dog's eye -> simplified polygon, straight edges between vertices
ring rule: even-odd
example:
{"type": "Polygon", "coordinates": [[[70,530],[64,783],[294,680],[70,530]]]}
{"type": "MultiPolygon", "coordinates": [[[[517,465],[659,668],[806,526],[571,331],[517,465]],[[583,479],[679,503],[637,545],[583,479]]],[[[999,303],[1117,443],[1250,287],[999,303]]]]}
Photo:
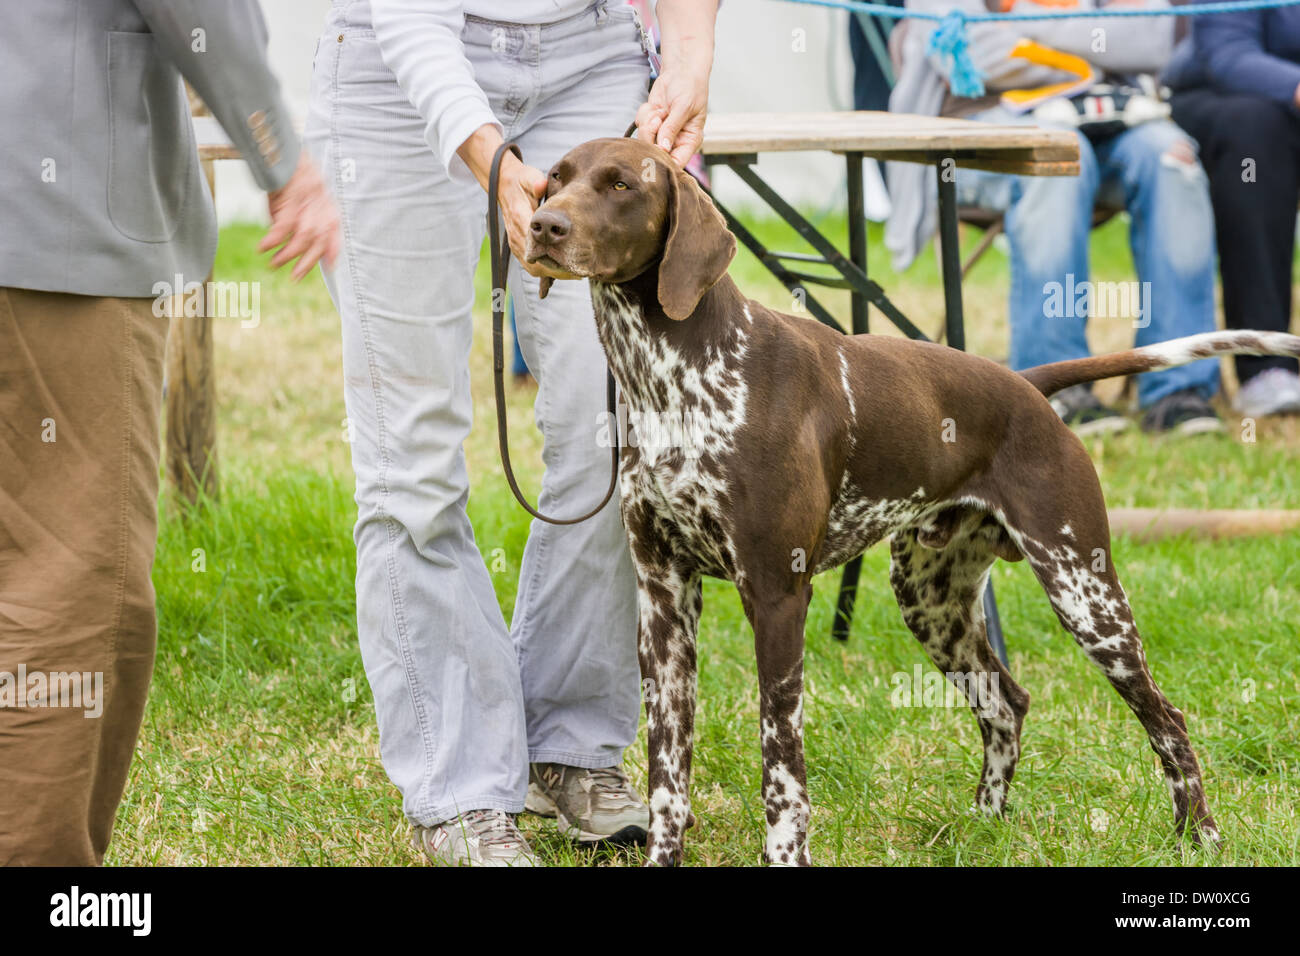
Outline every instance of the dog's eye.
{"type": "Polygon", "coordinates": [[[629,188],[628,184],[622,181],[616,181],[612,187],[615,190],[626,190],[629,188]]]}
{"type": "Polygon", "coordinates": [[[558,171],[552,171],[550,175],[550,179],[558,181],[560,178],[558,171]]]}

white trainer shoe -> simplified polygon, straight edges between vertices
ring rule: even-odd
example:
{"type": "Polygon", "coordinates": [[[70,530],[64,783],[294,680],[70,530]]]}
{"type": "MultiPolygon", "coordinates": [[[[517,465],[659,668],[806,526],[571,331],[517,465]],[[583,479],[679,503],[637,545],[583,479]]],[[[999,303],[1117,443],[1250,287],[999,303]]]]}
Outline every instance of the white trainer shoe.
{"type": "Polygon", "coordinates": [[[1284,368],[1272,367],[1254,376],[1241,386],[1233,402],[1233,407],[1244,416],[1255,418],[1288,413],[1300,413],[1300,376],[1284,368]]]}
{"type": "Polygon", "coordinates": [[[414,827],[414,841],[434,865],[490,867],[512,866],[533,867],[538,863],[526,840],[518,830],[511,816],[500,810],[474,810],[432,827],[414,827]]]}

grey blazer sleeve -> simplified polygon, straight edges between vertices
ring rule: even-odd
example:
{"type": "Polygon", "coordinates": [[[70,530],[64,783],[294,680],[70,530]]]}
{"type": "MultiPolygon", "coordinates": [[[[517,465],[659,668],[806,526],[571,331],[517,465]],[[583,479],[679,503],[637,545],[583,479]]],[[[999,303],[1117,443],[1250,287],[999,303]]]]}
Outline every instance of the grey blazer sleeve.
{"type": "Polygon", "coordinates": [[[171,60],[206,103],[246,161],[258,186],[272,192],[288,183],[298,161],[300,146],[277,82],[268,65],[266,51],[268,36],[257,0],[131,0],[147,23],[161,52],[171,60]]]}

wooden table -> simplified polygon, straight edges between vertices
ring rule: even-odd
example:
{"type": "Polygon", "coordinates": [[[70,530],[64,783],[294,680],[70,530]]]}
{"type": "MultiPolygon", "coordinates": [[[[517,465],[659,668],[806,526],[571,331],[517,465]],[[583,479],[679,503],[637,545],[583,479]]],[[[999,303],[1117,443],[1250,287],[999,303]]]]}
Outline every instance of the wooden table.
{"type": "MultiPolygon", "coordinates": [[[[816,254],[772,252],[714,197],[732,232],[822,323],[846,331],[806,289],[809,284],[850,290],[852,333],[868,332],[868,306],[874,304],[897,327],[911,338],[928,339],[868,276],[863,171],[864,158],[924,163],[936,167],[941,262],[945,299],[946,344],[965,349],[957,207],[953,172],[960,167],[1031,176],[1079,174],[1079,155],[1076,137],[1070,132],[1022,126],[1002,126],[964,120],[878,112],[795,113],[739,113],[711,115],[706,123],[702,152],[708,165],[728,167],[815,250],[816,254]],[[762,152],[828,151],[844,155],[847,175],[848,256],[843,253],[753,170],[762,152]],[[799,267],[809,263],[831,266],[839,276],[816,275],[799,267]]],[[[833,630],[835,639],[847,640],[861,568],[861,557],[849,561],[842,575],[833,630]]],[[[991,583],[983,596],[990,644],[1005,663],[1006,651],[991,583]]]]}
{"type": "Polygon", "coordinates": [[[713,114],[706,121],[704,155],[756,154],[760,152],[814,150],[844,153],[855,151],[875,158],[932,163],[949,156],[959,159],[958,166],[1032,175],[1077,175],[1079,167],[1078,143],[1072,133],[1029,126],[1008,126],[946,118],[866,111],[856,112],[746,113],[713,114]]]}
{"type": "MultiPolygon", "coordinates": [[[[706,123],[702,152],[708,165],[729,167],[815,250],[816,254],[774,252],[768,249],[714,197],[731,230],[791,292],[801,297],[814,318],[842,331],[846,331],[806,289],[809,284],[850,290],[852,333],[868,332],[868,307],[873,304],[904,333],[919,340],[928,338],[887,298],[882,288],[868,277],[862,161],[866,158],[924,163],[935,166],[939,200],[939,234],[945,301],[946,342],[954,348],[965,348],[961,290],[961,272],[954,176],[943,174],[954,166],[1033,176],[1078,174],[1079,168],[1077,141],[1072,133],[1021,126],[1002,126],[962,120],[877,112],[799,112],[711,114],[706,123]],[[844,254],[753,170],[762,152],[827,151],[844,155],[848,182],[848,255],[844,254]],[[839,276],[821,276],[790,267],[787,263],[830,265],[839,276]]],[[[211,117],[195,117],[199,156],[209,170],[213,161],[239,158],[239,154],[211,117]]],[[[847,639],[860,571],[860,557],[844,567],[833,631],[836,639],[847,639]]],[[[991,585],[984,598],[990,640],[1002,659],[1006,658],[991,585]]],[[[181,458],[204,443],[191,441],[176,457],[181,458]]],[[[203,398],[205,407],[216,407],[210,395],[203,398]]],[[[212,374],[201,377],[211,389],[212,374]]]]}
{"type": "Polygon", "coordinates": [[[1071,132],[1020,126],[1002,126],[956,119],[877,112],[826,112],[818,113],[734,113],[709,116],[702,150],[707,164],[728,166],[817,251],[817,256],[768,251],[736,218],[722,209],[737,236],[787,288],[802,295],[816,319],[840,328],[825,308],[807,295],[804,283],[851,289],[851,331],[868,332],[867,304],[875,304],[901,330],[913,338],[928,338],[895,307],[866,273],[866,238],[862,164],[864,157],[935,165],[939,196],[940,243],[943,268],[947,343],[963,349],[964,335],[961,318],[960,270],[954,176],[956,167],[1026,175],[1077,175],[1080,166],[1077,141],[1071,132]],[[754,171],[760,152],[829,151],[845,156],[848,185],[849,255],[845,257],[754,171]],[[830,281],[785,267],[785,261],[822,263],[834,267],[841,276],[830,281]]]}

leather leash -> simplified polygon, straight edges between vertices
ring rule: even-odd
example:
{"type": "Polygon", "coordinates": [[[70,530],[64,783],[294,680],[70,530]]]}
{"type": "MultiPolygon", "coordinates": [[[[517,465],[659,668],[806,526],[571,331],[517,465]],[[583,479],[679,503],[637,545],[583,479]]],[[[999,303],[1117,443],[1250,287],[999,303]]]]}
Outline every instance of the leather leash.
{"type": "MultiPolygon", "coordinates": [[[[507,150],[522,161],[521,151],[515,143],[506,142],[496,149],[490,168],[488,188],[489,204],[488,216],[492,295],[494,371],[494,386],[499,447],[504,473],[515,499],[533,517],[553,525],[575,525],[593,517],[601,511],[614,495],[618,480],[620,449],[616,403],[616,385],[612,372],[607,371],[607,409],[613,432],[610,483],[601,501],[592,509],[577,517],[562,519],[543,514],[529,503],[519,488],[512,468],[508,445],[507,415],[504,388],[504,341],[503,330],[510,250],[507,236],[501,236],[498,187],[501,162],[507,150]]],[[[627,135],[635,130],[634,123],[627,135]]]]}

